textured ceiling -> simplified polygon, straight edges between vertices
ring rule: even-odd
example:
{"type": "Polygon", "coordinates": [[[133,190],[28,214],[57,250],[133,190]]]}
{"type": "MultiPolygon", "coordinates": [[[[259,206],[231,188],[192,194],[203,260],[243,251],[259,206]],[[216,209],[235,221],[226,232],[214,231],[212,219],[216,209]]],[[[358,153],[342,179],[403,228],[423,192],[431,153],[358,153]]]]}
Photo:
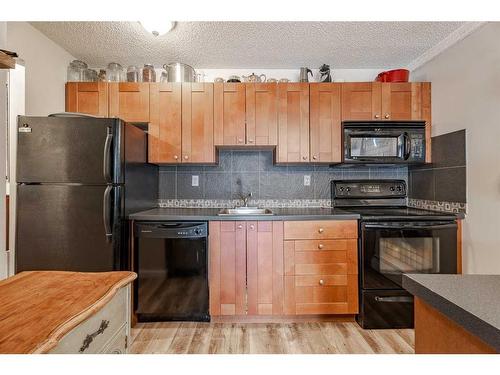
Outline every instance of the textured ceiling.
{"type": "Polygon", "coordinates": [[[105,66],[108,62],[115,61],[125,65],[151,63],[159,66],[171,62],[183,62],[198,68],[295,68],[302,66],[318,67],[323,63],[329,63],[333,69],[347,68],[356,69],[373,68],[404,67],[460,27],[463,22],[178,22],[171,32],[157,38],[146,32],[138,22],[33,22],[32,25],[76,57],[95,67],[105,66]]]}

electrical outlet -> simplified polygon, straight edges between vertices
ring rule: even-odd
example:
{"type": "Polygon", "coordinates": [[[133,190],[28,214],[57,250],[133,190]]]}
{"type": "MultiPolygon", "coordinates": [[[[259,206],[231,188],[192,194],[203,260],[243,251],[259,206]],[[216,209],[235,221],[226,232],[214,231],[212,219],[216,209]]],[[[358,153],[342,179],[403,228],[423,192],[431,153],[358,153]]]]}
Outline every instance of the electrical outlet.
{"type": "Polygon", "coordinates": [[[311,184],[311,176],[309,175],[304,175],[304,186],[310,186],[311,184]]]}
{"type": "Polygon", "coordinates": [[[192,175],[192,186],[194,187],[198,187],[199,185],[199,176],[197,175],[192,175]]]}

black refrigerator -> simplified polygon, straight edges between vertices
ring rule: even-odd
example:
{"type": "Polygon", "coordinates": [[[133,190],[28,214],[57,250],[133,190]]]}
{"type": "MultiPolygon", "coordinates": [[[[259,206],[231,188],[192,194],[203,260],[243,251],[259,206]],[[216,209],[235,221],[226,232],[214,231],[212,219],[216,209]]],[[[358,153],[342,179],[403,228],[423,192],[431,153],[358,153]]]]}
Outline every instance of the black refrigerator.
{"type": "Polygon", "coordinates": [[[158,196],[158,175],[157,166],[147,163],[147,125],[134,125],[115,119],[80,117],[27,117],[19,116],[18,121],[17,180],[15,264],[16,273],[31,270],[56,270],[93,272],[129,269],[130,264],[127,215],[133,212],[154,207],[158,196]]]}

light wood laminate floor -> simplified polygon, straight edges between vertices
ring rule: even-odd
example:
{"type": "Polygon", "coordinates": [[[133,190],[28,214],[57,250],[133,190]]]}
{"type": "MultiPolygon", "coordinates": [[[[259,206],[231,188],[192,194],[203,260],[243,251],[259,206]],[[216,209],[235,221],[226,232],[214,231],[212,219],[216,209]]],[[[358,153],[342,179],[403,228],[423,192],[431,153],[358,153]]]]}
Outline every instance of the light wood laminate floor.
{"type": "Polygon", "coordinates": [[[151,353],[174,354],[188,353],[197,354],[313,354],[338,353],[414,353],[414,333],[412,329],[398,330],[363,330],[354,322],[285,323],[227,323],[164,322],[160,323],[138,323],[132,330],[132,342],[129,353],[151,353]]]}

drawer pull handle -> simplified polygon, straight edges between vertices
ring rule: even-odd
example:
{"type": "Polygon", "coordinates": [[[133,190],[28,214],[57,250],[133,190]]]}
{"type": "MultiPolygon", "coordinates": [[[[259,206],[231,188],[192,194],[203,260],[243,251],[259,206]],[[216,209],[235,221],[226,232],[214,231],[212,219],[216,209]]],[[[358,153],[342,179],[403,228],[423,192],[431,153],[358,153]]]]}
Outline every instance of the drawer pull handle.
{"type": "Polygon", "coordinates": [[[241,224],[239,226],[238,224],[238,229],[242,229],[243,228],[241,224]]]}
{"type": "Polygon", "coordinates": [[[324,247],[324,245],[320,243],[318,246],[319,249],[323,249],[324,247]]]}
{"type": "Polygon", "coordinates": [[[325,232],[324,231],[324,229],[323,228],[319,228],[318,232],[321,233],[325,232]]]}
{"type": "Polygon", "coordinates": [[[109,320],[102,320],[100,326],[98,330],[91,334],[87,334],[86,338],[84,340],[80,349],[79,350],[80,353],[83,353],[90,345],[93,342],[94,338],[101,334],[106,330],[109,325],[109,320]]]}
{"type": "Polygon", "coordinates": [[[319,285],[323,286],[324,284],[324,280],[322,279],[319,280],[319,285]]]}

